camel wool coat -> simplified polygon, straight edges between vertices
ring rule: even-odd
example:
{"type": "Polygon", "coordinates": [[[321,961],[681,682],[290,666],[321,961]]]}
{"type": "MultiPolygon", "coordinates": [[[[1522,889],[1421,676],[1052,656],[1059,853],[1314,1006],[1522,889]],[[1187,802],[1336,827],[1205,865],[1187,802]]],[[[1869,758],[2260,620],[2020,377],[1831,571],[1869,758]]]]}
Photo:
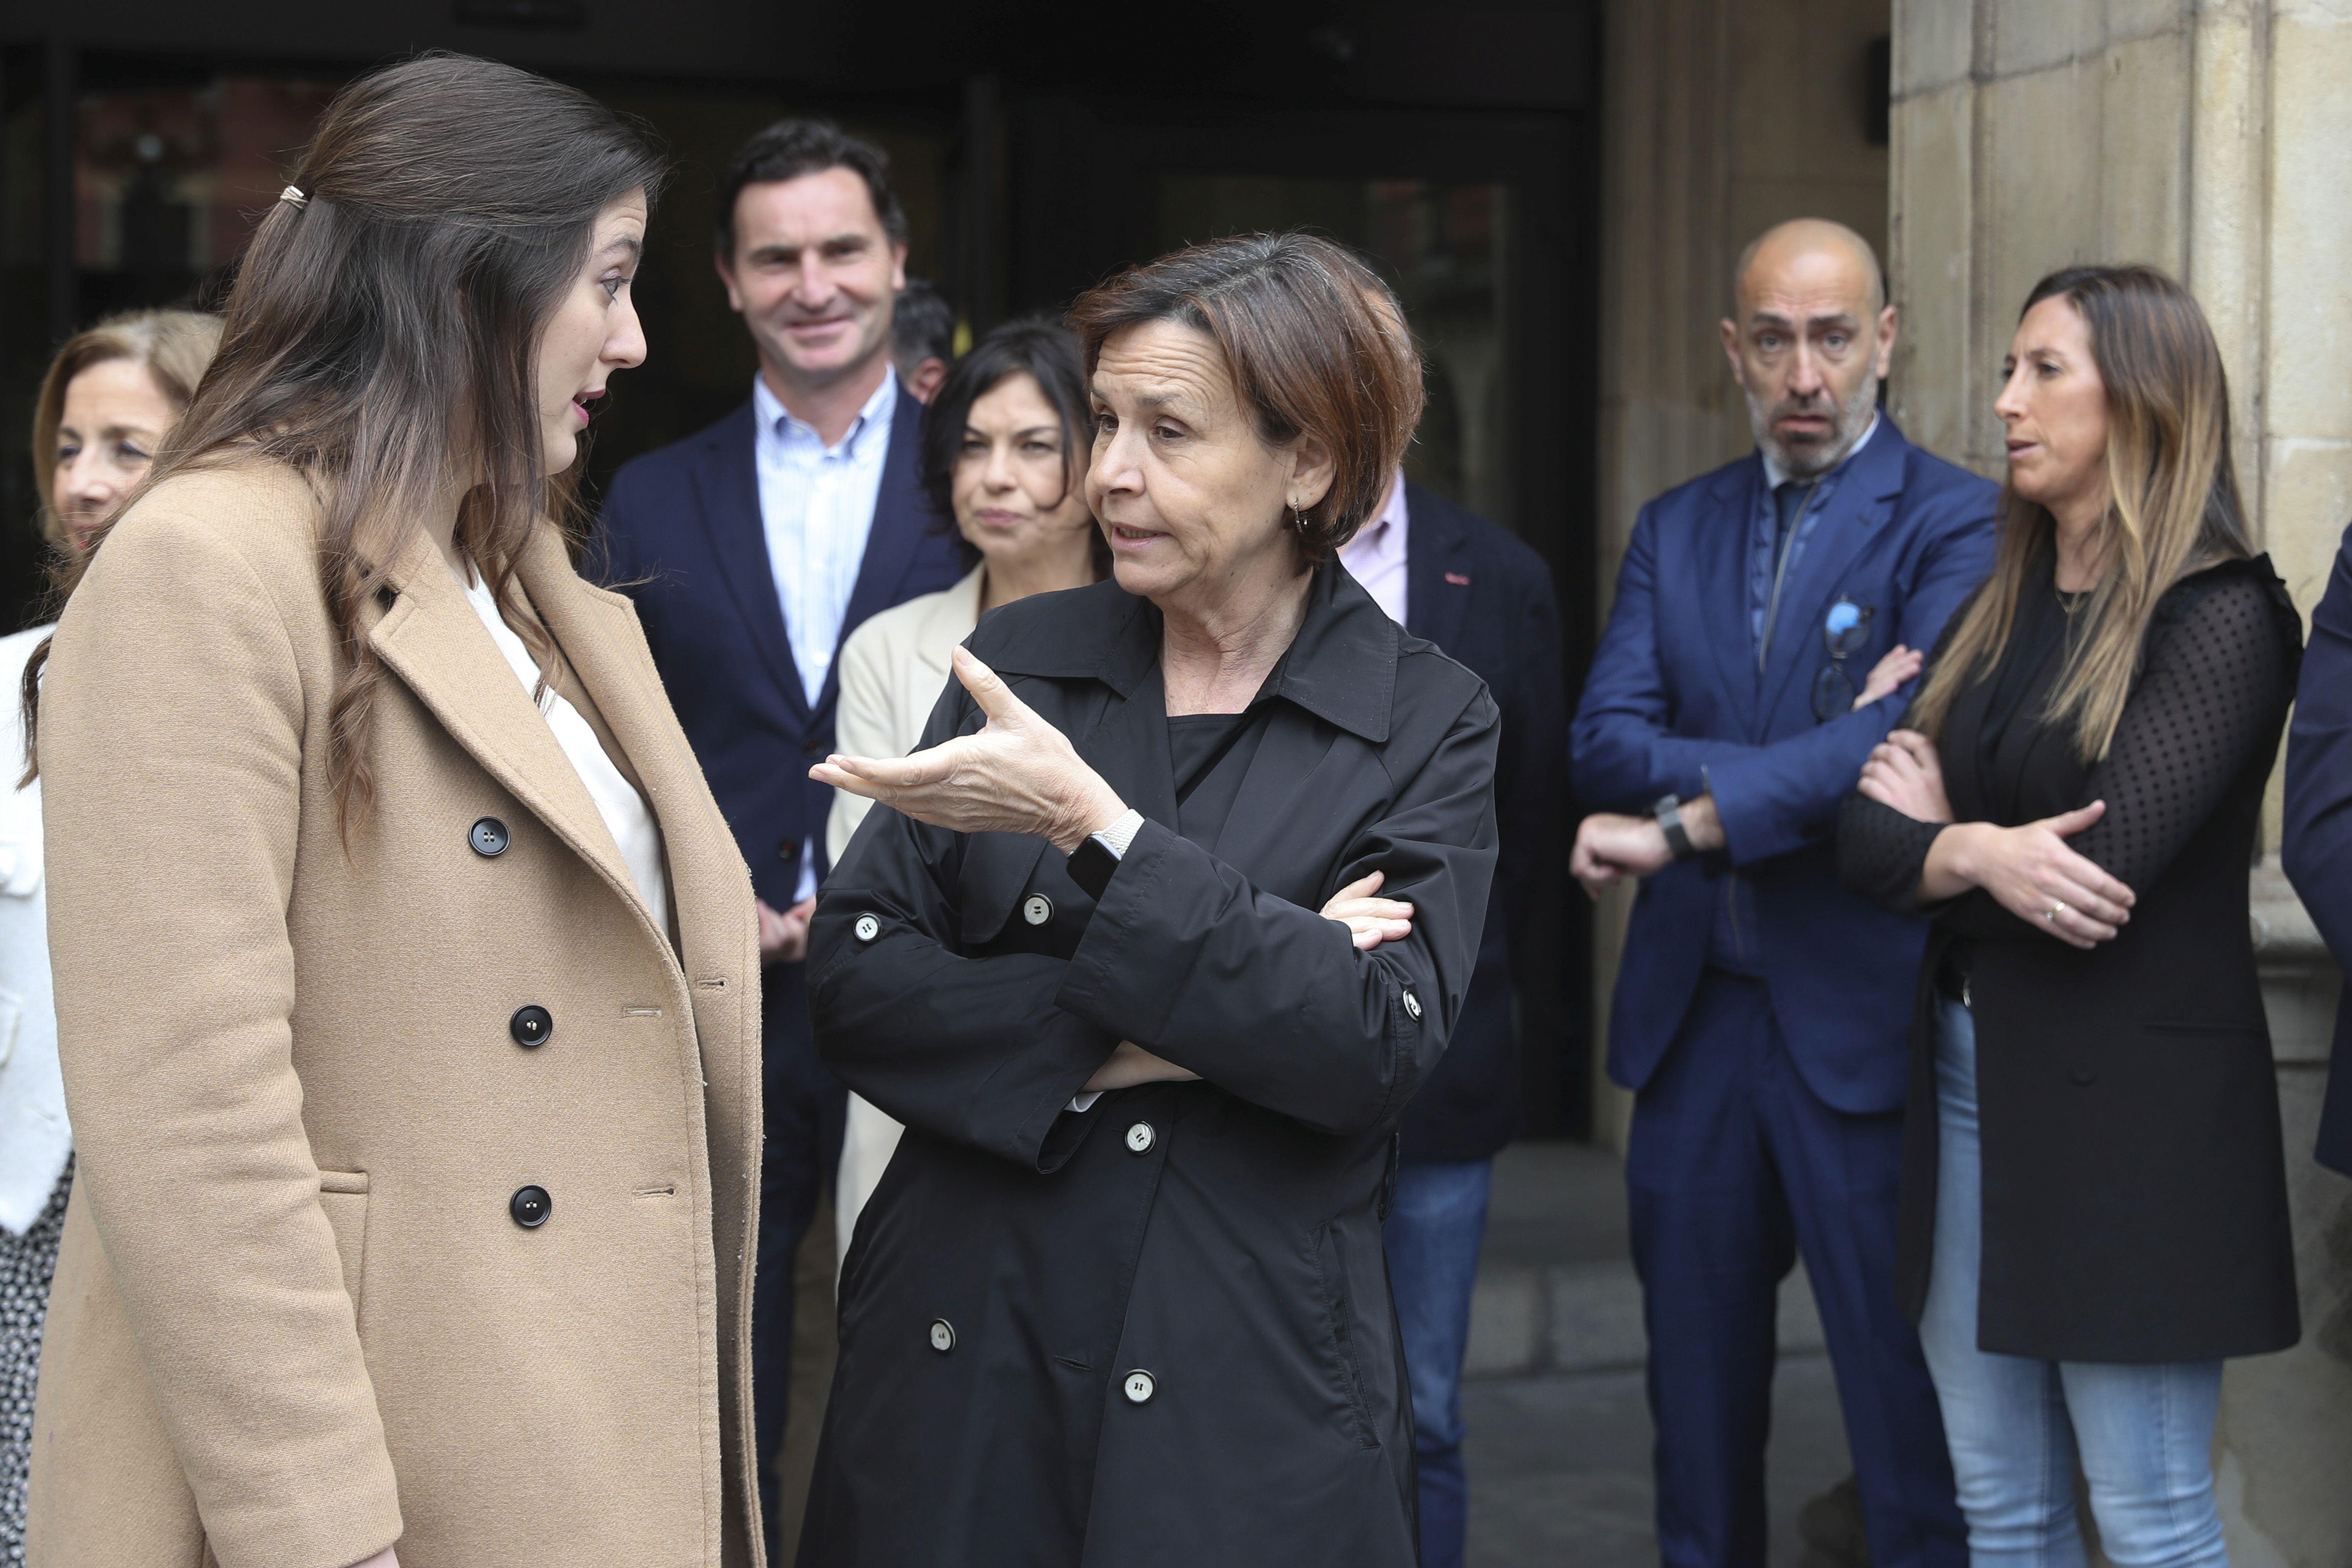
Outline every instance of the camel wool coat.
{"type": "Polygon", "coordinates": [[[251,459],[163,483],[113,529],[62,617],[45,679],[40,741],[60,1051],[79,1154],[40,1371],[30,1503],[30,1563],[47,1568],[345,1568],[395,1542],[403,1568],[718,1567],[756,1563],[748,1334],[760,1124],[757,934],[749,877],[676,721],[628,602],[580,581],[551,526],[526,549],[518,579],[643,786],[665,838],[675,931],[652,918],[587,790],[428,538],[413,538],[362,624],[385,671],[373,705],[373,807],[341,828],[326,749],[339,654],[319,581],[313,493],[290,470],[251,459]]]}

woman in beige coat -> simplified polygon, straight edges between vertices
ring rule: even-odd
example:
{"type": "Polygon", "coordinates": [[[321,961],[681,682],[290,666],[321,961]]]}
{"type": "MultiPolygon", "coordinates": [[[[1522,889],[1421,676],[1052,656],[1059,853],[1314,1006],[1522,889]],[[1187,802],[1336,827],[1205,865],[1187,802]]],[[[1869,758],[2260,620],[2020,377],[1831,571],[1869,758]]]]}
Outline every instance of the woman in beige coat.
{"type": "Polygon", "coordinates": [[[79,1156],[41,1369],[29,1556],[41,1568],[462,1568],[755,1563],[746,1330],[758,1136],[757,949],[749,880],[669,708],[628,605],[574,575],[560,527],[591,404],[645,349],[628,294],[658,165],[636,135],[591,99],[507,67],[442,56],[386,68],[345,90],[243,261],[220,355],[150,482],[96,542],[48,650],[34,745],[48,803],[48,877],[60,1052],[79,1156]]]}
{"type": "MultiPolygon", "coordinates": [[[[941,693],[951,685],[951,650],[972,632],[982,612],[1034,594],[1082,586],[1104,575],[1108,555],[1085,499],[1083,481],[1091,440],[1085,374],[1076,337],[1057,321],[1033,317],[1008,321],[987,335],[952,367],[925,412],[919,470],[933,510],[955,529],[971,570],[958,584],[878,613],[852,632],[840,655],[835,746],[848,754],[897,758],[914,749],[941,693]]],[[[855,1225],[897,1146],[900,1124],[853,1093],[835,1189],[837,1255],[845,1256],[855,1225]]],[[[873,801],[839,790],[827,823],[828,863],[838,864],[873,801]]]]}

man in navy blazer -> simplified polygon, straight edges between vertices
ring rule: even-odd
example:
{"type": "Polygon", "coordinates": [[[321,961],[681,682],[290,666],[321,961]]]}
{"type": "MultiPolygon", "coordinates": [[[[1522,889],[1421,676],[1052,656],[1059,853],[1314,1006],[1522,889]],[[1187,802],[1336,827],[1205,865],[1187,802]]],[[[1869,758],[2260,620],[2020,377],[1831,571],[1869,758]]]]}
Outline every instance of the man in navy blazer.
{"type": "Polygon", "coordinates": [[[964,572],[925,502],[916,471],[921,407],[895,376],[889,358],[894,293],[905,282],[906,222],[880,151],[821,121],[782,121],[752,138],[721,181],[718,269],[760,353],[751,401],[698,435],[627,463],[615,477],[601,517],[608,580],[633,596],[668,694],[752,876],[763,955],[764,1153],[751,1357],[764,1517],[776,1519],[774,1453],[783,1436],[793,1324],[793,1260],[839,1153],[845,1094],[815,1055],[803,983],[807,922],[824,865],[824,827],[834,791],[807,776],[834,746],[835,657],[845,636],[871,614],[955,583],[964,572]]]}
{"type": "Polygon", "coordinates": [[[1557,771],[1567,724],[1559,618],[1550,570],[1540,554],[1507,530],[1398,475],[1381,513],[1349,542],[1340,559],[1391,616],[1485,679],[1503,716],[1495,787],[1501,852],[1475,967],[1444,1057],[1409,1104],[1401,1130],[1399,1171],[1384,1235],[1413,1405],[1423,1568],[1458,1568],[1464,1558],[1467,1505],[1460,1390],[1473,1286],[1486,1219],[1493,1156],[1518,1130],[1522,1110],[1521,1033],[1535,1048],[1557,1050],[1565,1015],[1558,943],[1566,843],[1557,771]]]}
{"type": "MultiPolygon", "coordinates": [[[[2290,730],[2286,759],[2283,867],[2337,963],[2352,969],[2352,530],[2347,530],[2321,601],[2312,614],[2290,730]]],[[[2315,1153],[2320,1164],[2352,1176],[2352,1004],[2339,1003],[2315,1153]]]]}
{"type": "Polygon", "coordinates": [[[1916,657],[1891,666],[1881,696],[1870,676],[1885,655],[1927,648],[1990,568],[1998,489],[1912,446],[1876,407],[1896,325],[1874,252],[1843,226],[1802,219],[1768,232],[1742,257],[1723,341],[1758,437],[1759,452],[1668,492],[1644,508],[1630,539],[1611,614],[1571,731],[1572,784],[1582,805],[1604,809],[1580,825],[1571,866],[1589,891],[1640,878],[1610,1018],[1610,1074],[1636,1096],[1627,1161],[1630,1216],[1649,1337],[1661,1558],[1671,1568],[1760,1563],[1766,1557],[1763,1472],[1779,1282],[1802,1256],[1834,1364],[1874,1568],[1964,1563],[1967,1551],[1935,1394],[1893,1286],[1907,1032],[1926,930],[1840,889],[1831,841],[1837,807],[1906,703],[1916,657]]]}

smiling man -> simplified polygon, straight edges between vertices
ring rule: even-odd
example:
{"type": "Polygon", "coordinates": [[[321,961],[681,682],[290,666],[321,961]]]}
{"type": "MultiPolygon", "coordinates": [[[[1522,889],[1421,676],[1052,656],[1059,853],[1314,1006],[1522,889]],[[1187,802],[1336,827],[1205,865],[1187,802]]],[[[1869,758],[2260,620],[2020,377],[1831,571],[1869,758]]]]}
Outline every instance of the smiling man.
{"type": "Polygon", "coordinates": [[[1632,1237],[1644,1292],[1661,1557],[1668,1568],[1726,1568],[1765,1561],[1764,1463],[1779,1283],[1801,1256],[1821,1311],[1856,1467],[1871,1562],[1879,1568],[1956,1568],[1968,1558],[1939,1415],[1916,1335],[1895,1304],[1894,1271],[1909,1016],[1927,928],[1841,889],[1830,837],[1838,807],[1907,700],[1917,657],[1990,568],[1998,490],[1911,446],[1877,405],[1898,325],[1872,247],[1843,225],[1801,219],[1769,230],[1740,257],[1723,346],[1750,414],[1757,452],[1657,498],[1638,518],[1570,741],[1573,786],[1584,806],[1571,866],[1589,893],[1640,878],[1611,1015],[1610,1074],[1636,1096],[1627,1158],[1632,1237]]]}
{"type": "Polygon", "coordinates": [[[824,826],[834,792],[805,775],[834,747],[835,659],[843,639],[871,614],[954,584],[963,574],[945,534],[932,529],[916,472],[919,406],[893,372],[890,357],[895,293],[906,284],[907,225],[881,150],[822,121],[783,121],[758,133],[737,155],[720,182],[714,262],[731,307],[743,317],[760,360],[750,400],[717,426],[622,468],[601,519],[609,581],[632,595],[675,707],[752,874],[763,962],[764,1149],[752,1356],[763,1497],[772,1531],[776,1515],[773,1457],[783,1433],[793,1326],[793,1259],[838,1157],[846,1095],[815,1057],[803,983],[808,918],[823,872],[824,826]]]}

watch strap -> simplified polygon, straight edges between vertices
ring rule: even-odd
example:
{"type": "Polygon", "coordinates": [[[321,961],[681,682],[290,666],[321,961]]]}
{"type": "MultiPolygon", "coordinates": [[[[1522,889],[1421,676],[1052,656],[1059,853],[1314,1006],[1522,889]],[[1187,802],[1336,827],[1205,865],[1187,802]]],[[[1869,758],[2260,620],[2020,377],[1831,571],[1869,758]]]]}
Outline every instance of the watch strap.
{"type": "Polygon", "coordinates": [[[1123,858],[1146,819],[1139,811],[1130,808],[1111,824],[1090,837],[1102,840],[1115,858],[1123,858]]]}
{"type": "Polygon", "coordinates": [[[1653,812],[1665,839],[1670,853],[1676,861],[1686,858],[1696,852],[1681,816],[1681,802],[1678,796],[1668,794],[1654,805],[1653,812]]]}

